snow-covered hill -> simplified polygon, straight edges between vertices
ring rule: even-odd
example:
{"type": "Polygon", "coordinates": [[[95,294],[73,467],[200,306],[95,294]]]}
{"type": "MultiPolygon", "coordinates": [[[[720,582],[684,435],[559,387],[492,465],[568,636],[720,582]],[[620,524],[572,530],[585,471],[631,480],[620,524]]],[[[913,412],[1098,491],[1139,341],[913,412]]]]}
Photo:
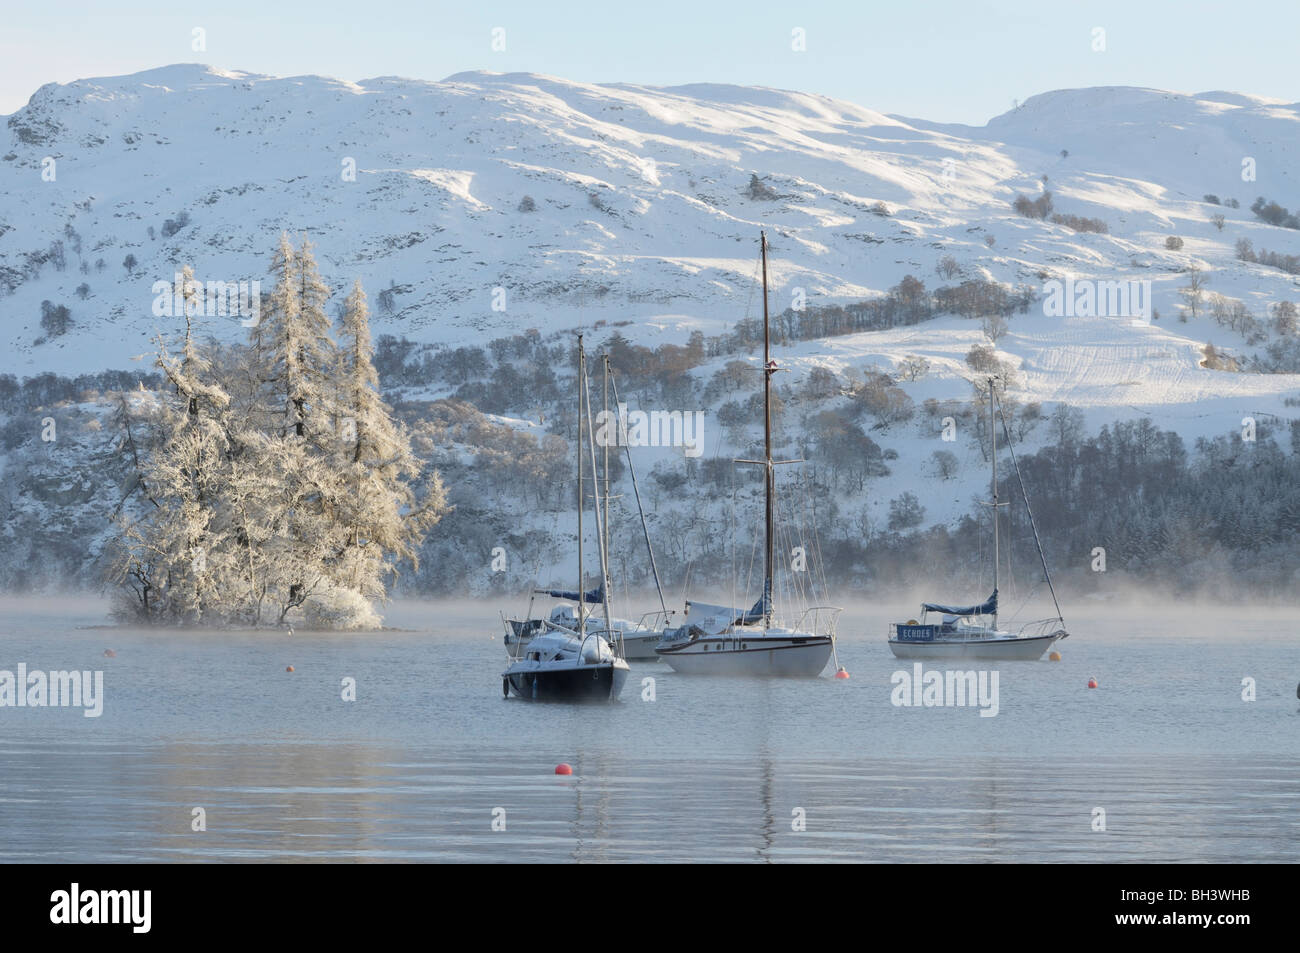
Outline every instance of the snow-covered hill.
{"type": "MultiPolygon", "coordinates": [[[[2,369],[19,374],[121,367],[167,322],[152,315],[152,284],[191,262],[202,279],[233,281],[263,277],[279,230],[308,234],[336,288],[360,276],[372,293],[394,286],[393,313],[377,315],[377,328],[425,341],[483,340],[536,326],[544,332],[602,319],[634,321],[642,337],[679,336],[682,324],[712,328],[755,312],[755,232],[771,233],[773,304],[783,309],[801,288],[811,305],[871,297],[912,273],[932,283],[938,258],[952,254],[967,276],[1041,285],[1043,277],[1152,278],[1160,314],[1172,318],[1182,271],[1193,265],[1215,273],[1212,289],[1259,306],[1295,294],[1295,280],[1281,272],[1234,261],[1236,239],[1287,253],[1300,252],[1300,232],[1265,226],[1247,208],[1258,193],[1291,207],[1300,204],[1300,174],[1287,171],[1300,144],[1300,107],[1234,94],[1183,95],[1147,89],[1105,88],[1046,93],[979,129],[900,119],[825,97],[776,90],[701,84],[667,89],[580,83],[529,74],[464,73],[438,83],[392,78],[350,83],[318,77],[279,78],[180,64],[128,76],[43,86],[0,132],[0,261],[2,369]],[[1017,194],[1038,195],[1045,174],[1059,212],[1104,219],[1111,234],[1087,234],[1018,216],[1009,205],[1017,194]],[[37,346],[41,300],[69,306],[75,325],[68,335],[37,346]],[[1239,199],[1241,209],[1216,208],[1201,201],[1206,192],[1239,199]],[[64,245],[64,269],[41,259],[57,241],[64,245]],[[1242,182],[1242,161],[1253,158],[1259,181],[1242,182]],[[163,225],[184,213],[190,223],[167,237],[163,225]],[[751,173],[775,195],[750,197],[751,173]],[[1168,235],[1185,238],[1181,252],[1165,250],[1168,235]],[[1207,221],[1213,211],[1227,215],[1222,232],[1207,221]]],[[[1074,392],[1088,361],[1057,361],[1046,385],[1055,397],[1074,392]]],[[[1145,367],[1147,346],[1168,355],[1168,335],[1129,328],[1132,361],[1145,367]]],[[[1061,319],[1061,345],[1073,347],[1091,332],[1061,319]]],[[[1173,333],[1203,344],[1208,329],[1181,325],[1173,333]]],[[[1036,348],[1052,348],[1052,328],[1035,330],[1036,348]]],[[[216,330],[235,338],[244,330],[228,318],[216,330]]]]}
{"type": "MultiPolygon", "coordinates": [[[[1300,301],[1300,278],[1236,257],[1238,240],[1284,255],[1300,255],[1300,230],[1266,225],[1248,209],[1258,195],[1294,210],[1300,203],[1300,106],[1224,92],[1187,95],[1150,89],[1102,88],[1047,92],[978,128],[887,116],[856,105],[796,92],[703,84],[672,88],[587,84],[531,74],[464,73],[438,83],[391,77],[352,83],[312,76],[281,78],[179,65],[123,77],[44,86],[0,130],[0,369],[21,377],[128,367],[176,322],[153,316],[153,284],[191,263],[201,280],[265,280],[279,231],[310,237],[324,276],[337,291],[361,277],[376,305],[373,330],[432,344],[479,344],[536,327],[542,334],[586,326],[598,350],[606,322],[637,344],[685,343],[693,329],[712,336],[758,313],[757,232],[768,231],[773,310],[847,303],[880,296],[910,273],[932,288],[977,278],[1041,290],[1049,279],[1150,280],[1159,317],[1148,327],[1105,317],[1047,317],[1040,303],[1011,318],[997,355],[1017,369],[1016,401],[1079,407],[1089,427],[1145,415],[1189,440],[1238,429],[1244,416],[1286,421],[1300,386],[1297,375],[1237,373],[1200,366],[1205,343],[1244,357],[1260,349],[1203,313],[1188,316],[1180,292],[1193,268],[1208,278],[1207,290],[1241,302],[1261,321],[1280,300],[1300,301]],[[1021,216],[1011,202],[1051,189],[1056,213],[1104,221],[1104,235],[1021,216]],[[43,300],[71,309],[71,330],[50,340],[39,324],[43,300]]],[[[970,400],[968,350],[986,340],[978,322],[945,314],[919,324],[781,345],[782,385],[800,389],[816,368],[830,368],[846,383],[873,367],[889,371],[909,355],[929,360],[927,375],[898,383],[914,403],[970,400]]],[[[872,432],[897,463],[843,507],[882,524],[890,499],[911,491],[925,502],[927,523],[958,520],[986,479],[977,441],[940,444],[933,415],[872,432]],[[951,447],[960,457],[956,480],[933,473],[932,453],[951,447]]],[[[698,498],[666,495],[657,519],[667,546],[687,536],[672,520],[726,520],[698,498]]],[[[725,458],[743,447],[709,417],[705,453],[725,458]]],[[[205,329],[232,341],[246,334],[237,317],[217,317],[205,329]]],[[[699,389],[738,355],[724,354],[693,369],[699,389]]],[[[680,466],[681,449],[651,449],[641,467],[680,466]]],[[[46,526],[49,507],[24,490],[30,527],[46,526]]],[[[1048,440],[1047,427],[1029,432],[1026,453],[1048,440]]],[[[532,526],[526,500],[510,520],[532,526]]],[[[450,396],[444,382],[413,396],[450,396]]],[[[523,393],[510,414],[534,415],[523,393]]],[[[553,513],[535,517],[553,531],[553,513]]]]}

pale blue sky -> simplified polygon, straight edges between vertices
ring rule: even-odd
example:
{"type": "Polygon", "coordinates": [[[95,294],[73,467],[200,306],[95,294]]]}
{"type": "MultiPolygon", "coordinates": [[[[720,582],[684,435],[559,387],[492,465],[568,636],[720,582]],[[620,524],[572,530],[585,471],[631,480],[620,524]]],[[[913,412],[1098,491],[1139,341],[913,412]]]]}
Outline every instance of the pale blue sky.
{"type": "Polygon", "coordinates": [[[693,82],[756,84],[827,94],[885,112],[979,124],[1033,94],[1056,88],[1103,85],[1140,85],[1190,92],[1223,89],[1300,101],[1300,0],[1241,0],[1232,3],[1197,0],[1023,0],[769,2],[532,0],[528,2],[403,2],[399,0],[221,0],[207,3],[161,0],[111,3],[62,0],[57,3],[8,4],[0,17],[0,115],[15,111],[45,82],[128,73],[178,62],[193,62],[279,75],[317,73],[352,80],[390,74],[433,80],[469,69],[542,72],[580,81],[672,85],[693,82]],[[191,50],[192,28],[206,29],[207,52],[191,50]],[[506,51],[491,50],[492,28],[505,28],[506,51]],[[806,52],[791,50],[791,30],[806,30],[806,52]],[[1093,27],[1105,28],[1106,50],[1093,52],[1093,27]]]}

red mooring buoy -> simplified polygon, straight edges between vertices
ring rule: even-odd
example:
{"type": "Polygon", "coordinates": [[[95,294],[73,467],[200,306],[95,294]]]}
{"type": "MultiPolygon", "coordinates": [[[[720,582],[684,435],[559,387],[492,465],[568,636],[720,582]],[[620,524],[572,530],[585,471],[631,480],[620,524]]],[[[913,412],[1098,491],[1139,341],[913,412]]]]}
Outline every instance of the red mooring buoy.
{"type": "Polygon", "coordinates": [[[286,667],[285,671],[291,673],[295,671],[294,666],[290,665],[286,667]]]}
{"type": "Polygon", "coordinates": [[[555,769],[555,775],[572,775],[572,769],[570,765],[566,763],[560,763],[555,769]]]}
{"type": "Polygon", "coordinates": [[[1088,688],[1093,689],[1099,688],[1098,681],[1094,678],[1090,678],[1088,682],[1088,688]]]}
{"type": "Polygon", "coordinates": [[[846,669],[842,667],[840,667],[835,674],[833,678],[840,679],[848,679],[850,676],[846,669]]]}

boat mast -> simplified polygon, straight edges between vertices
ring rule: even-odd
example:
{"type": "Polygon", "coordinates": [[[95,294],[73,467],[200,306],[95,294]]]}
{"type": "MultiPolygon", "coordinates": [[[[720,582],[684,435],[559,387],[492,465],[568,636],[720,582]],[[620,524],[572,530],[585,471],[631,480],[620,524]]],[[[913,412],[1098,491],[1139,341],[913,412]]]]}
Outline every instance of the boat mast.
{"type": "MultiPolygon", "coordinates": [[[[609,463],[609,440],[605,439],[603,449],[603,462],[604,482],[603,505],[602,545],[608,553],[610,531],[609,523],[610,482],[609,463]]],[[[603,408],[604,414],[602,418],[605,422],[607,436],[608,436],[609,416],[610,367],[608,354],[603,354],[603,408]]]]}
{"type": "Polygon", "coordinates": [[[588,410],[587,424],[593,476],[596,492],[593,498],[599,548],[601,579],[599,590],[602,596],[602,601],[605,626],[605,638],[621,643],[621,635],[616,636],[612,624],[610,605],[610,596],[612,588],[607,544],[608,534],[602,515],[602,509],[599,491],[600,487],[595,451],[596,440],[590,411],[591,401],[589,379],[584,378],[584,388],[588,410]]]}
{"type": "Polygon", "coordinates": [[[585,600],[583,565],[583,469],[582,456],[583,444],[582,437],[583,415],[583,382],[585,378],[585,353],[583,345],[583,336],[580,332],[578,336],[578,367],[577,382],[579,401],[577,425],[577,455],[578,459],[577,492],[577,559],[579,580],[577,590],[579,604],[578,609],[578,634],[580,638],[585,634],[584,620],[585,600]]]}
{"type": "Polygon", "coordinates": [[[765,232],[760,231],[762,275],[764,334],[764,414],[765,436],[765,533],[764,626],[765,630],[771,625],[774,558],[774,521],[773,517],[774,475],[771,441],[771,379],[776,369],[770,355],[770,332],[768,302],[768,282],[765,232]]]}
{"type": "MultiPolygon", "coordinates": [[[[991,466],[993,538],[993,590],[995,598],[998,592],[999,574],[999,564],[998,493],[996,455],[997,449],[995,419],[996,418],[994,380],[991,376],[988,381],[989,387],[990,413],[990,431],[991,443],[990,448],[991,466]]],[[[996,631],[997,625],[996,603],[993,615],[993,626],[996,631]]]]}

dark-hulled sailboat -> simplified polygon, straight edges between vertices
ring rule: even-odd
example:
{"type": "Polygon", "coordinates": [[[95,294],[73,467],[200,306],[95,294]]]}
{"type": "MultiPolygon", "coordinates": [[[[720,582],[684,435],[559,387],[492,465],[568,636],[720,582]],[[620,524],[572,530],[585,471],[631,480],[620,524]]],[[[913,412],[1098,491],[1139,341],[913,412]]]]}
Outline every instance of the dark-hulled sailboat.
{"type": "MultiPolygon", "coordinates": [[[[583,426],[590,428],[590,399],[587,389],[585,349],[579,334],[577,383],[579,394],[578,430],[577,531],[578,575],[577,606],[572,619],[555,613],[527,638],[516,641],[509,666],[503,674],[503,694],[539,701],[616,701],[630,671],[621,651],[621,632],[611,622],[608,554],[600,507],[595,507],[600,547],[601,584],[596,588],[603,610],[603,626],[589,624],[583,565],[583,426]]],[[[595,473],[594,447],[592,451],[592,472],[595,473]]]]}

